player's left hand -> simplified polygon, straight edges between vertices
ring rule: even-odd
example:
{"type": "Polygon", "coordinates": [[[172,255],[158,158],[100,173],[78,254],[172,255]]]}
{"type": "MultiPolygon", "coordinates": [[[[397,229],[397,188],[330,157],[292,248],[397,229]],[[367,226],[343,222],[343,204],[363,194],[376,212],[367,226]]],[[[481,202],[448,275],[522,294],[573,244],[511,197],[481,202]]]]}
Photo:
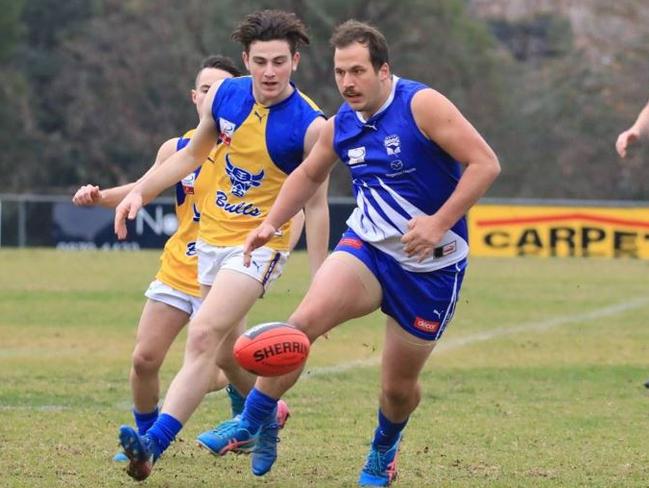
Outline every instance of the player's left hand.
{"type": "Polygon", "coordinates": [[[409,257],[416,257],[419,263],[432,254],[435,248],[442,239],[446,231],[437,221],[434,216],[419,216],[412,219],[408,222],[408,230],[400,240],[404,245],[404,250],[409,257]]]}
{"type": "Polygon", "coordinates": [[[134,220],[138,212],[143,206],[143,199],[140,193],[133,191],[131,191],[116,208],[115,213],[114,226],[114,230],[119,240],[125,239],[127,235],[126,219],[130,220],[134,220]]]}
{"type": "Polygon", "coordinates": [[[250,232],[246,238],[243,248],[244,260],[244,266],[249,267],[251,262],[252,252],[256,249],[264,245],[273,238],[277,229],[276,229],[271,225],[263,221],[257,228],[250,232]]]}
{"type": "Polygon", "coordinates": [[[627,158],[627,153],[630,147],[638,141],[640,137],[639,131],[632,129],[628,129],[620,134],[616,142],[616,149],[621,158],[627,158]]]}

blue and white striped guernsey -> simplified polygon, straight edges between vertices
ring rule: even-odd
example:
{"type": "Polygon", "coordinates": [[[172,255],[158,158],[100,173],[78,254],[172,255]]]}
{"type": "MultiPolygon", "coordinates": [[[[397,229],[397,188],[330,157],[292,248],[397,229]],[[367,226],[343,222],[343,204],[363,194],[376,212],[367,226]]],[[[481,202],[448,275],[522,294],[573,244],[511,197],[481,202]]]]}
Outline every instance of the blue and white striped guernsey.
{"type": "Polygon", "coordinates": [[[443,268],[460,261],[468,255],[468,238],[466,218],[462,218],[447,232],[433,255],[419,263],[415,257],[407,257],[400,239],[407,231],[408,221],[417,216],[432,215],[441,207],[455,189],[461,174],[460,164],[435,143],[426,137],[416,125],[411,108],[412,97],[427,86],[420,83],[393,76],[392,92],[380,110],[366,121],[345,102],[335,116],[334,148],[339,158],[350,168],[357,205],[346,224],[363,240],[396,259],[405,271],[428,272],[443,268]]]}

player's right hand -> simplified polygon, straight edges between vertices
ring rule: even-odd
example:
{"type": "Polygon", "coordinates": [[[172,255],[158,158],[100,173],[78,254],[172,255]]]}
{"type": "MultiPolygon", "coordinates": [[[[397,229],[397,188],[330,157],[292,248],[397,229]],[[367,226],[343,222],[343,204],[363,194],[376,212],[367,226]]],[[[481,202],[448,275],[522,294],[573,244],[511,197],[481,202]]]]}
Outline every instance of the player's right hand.
{"type": "Polygon", "coordinates": [[[621,133],[618,137],[616,143],[616,149],[619,155],[624,159],[627,155],[627,151],[629,146],[637,142],[640,136],[639,132],[630,129],[621,133]]]}
{"type": "Polygon", "coordinates": [[[131,191],[116,208],[115,212],[114,227],[115,234],[117,235],[118,239],[122,240],[126,238],[127,234],[126,219],[130,220],[134,220],[138,212],[143,206],[143,200],[141,195],[139,192],[131,191]]]}
{"type": "Polygon", "coordinates": [[[92,206],[97,204],[101,201],[102,197],[101,192],[99,186],[87,184],[79,188],[73,197],[72,201],[75,205],[80,206],[92,206]]]}
{"type": "Polygon", "coordinates": [[[249,267],[251,262],[252,252],[256,249],[263,246],[272,239],[276,232],[276,228],[265,222],[264,222],[247,235],[243,248],[244,266],[249,267]]]}

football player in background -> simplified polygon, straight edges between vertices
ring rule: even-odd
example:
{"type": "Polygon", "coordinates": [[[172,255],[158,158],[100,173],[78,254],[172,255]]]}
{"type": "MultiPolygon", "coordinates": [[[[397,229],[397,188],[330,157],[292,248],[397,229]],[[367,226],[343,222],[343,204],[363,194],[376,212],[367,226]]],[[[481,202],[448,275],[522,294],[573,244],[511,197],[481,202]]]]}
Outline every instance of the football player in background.
{"type": "MultiPolygon", "coordinates": [[[[175,210],[178,223],[177,230],[167,241],[160,259],[160,268],[145,294],[147,298],[139,320],[129,377],[133,400],[133,416],[139,433],[144,434],[157,418],[160,393],[159,370],[173,341],[199,308],[201,300],[197,274],[196,241],[200,216],[200,204],[208,185],[207,178],[201,175],[203,166],[200,166],[175,185],[175,210]]],[[[195,78],[195,86],[191,91],[192,102],[196,107],[200,121],[202,103],[211,86],[219,80],[240,76],[241,72],[230,58],[213,54],[204,59],[195,78]]],[[[105,189],[90,184],[82,186],[73,197],[73,203],[80,206],[101,206],[114,209],[136,184],[131,183],[122,186],[105,189]]],[[[188,144],[194,131],[190,130],[181,137],[169,139],[161,145],[151,169],[159,167],[173,154],[188,144]]],[[[293,249],[301,234],[304,221],[303,212],[299,212],[291,221],[291,241],[288,248],[293,249]]],[[[230,397],[233,417],[241,412],[244,398],[229,384],[226,391],[230,397]]],[[[218,390],[227,385],[227,378],[215,367],[210,390],[218,390]]],[[[114,457],[115,461],[129,461],[121,451],[114,457]]],[[[286,419],[286,409],[281,409],[280,424],[286,419]]],[[[212,153],[204,164],[214,164],[212,153]]]]}
{"type": "MultiPolygon", "coordinates": [[[[627,157],[629,149],[643,140],[641,139],[649,140],[649,101],[647,103],[638,115],[636,120],[632,126],[626,130],[620,133],[616,141],[616,149],[621,158],[626,158],[627,157]]],[[[645,388],[649,388],[649,379],[644,384],[645,388]]]]}
{"type": "Polygon", "coordinates": [[[621,133],[616,140],[616,149],[618,153],[622,158],[626,158],[628,149],[633,145],[639,142],[640,140],[649,138],[649,101],[640,112],[634,124],[629,128],[621,133]]]}

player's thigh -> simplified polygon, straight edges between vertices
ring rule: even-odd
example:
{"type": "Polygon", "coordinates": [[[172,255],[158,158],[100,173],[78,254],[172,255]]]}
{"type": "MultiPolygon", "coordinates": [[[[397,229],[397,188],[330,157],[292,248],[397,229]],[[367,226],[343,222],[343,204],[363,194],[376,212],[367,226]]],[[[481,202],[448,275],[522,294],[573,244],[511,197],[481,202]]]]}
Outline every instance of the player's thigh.
{"type": "Polygon", "coordinates": [[[303,330],[313,340],[337,325],[353,318],[363,316],[372,312],[380,306],[382,295],[381,287],[377,279],[361,260],[345,252],[333,252],[324,262],[318,271],[307,293],[290,320],[303,330]]]}
{"type": "Polygon", "coordinates": [[[394,385],[411,385],[416,383],[420,373],[436,344],[436,341],[422,339],[414,336],[399,326],[393,318],[388,316],[382,360],[382,383],[384,388],[394,385]]]}
{"type": "Polygon", "coordinates": [[[211,288],[211,285],[199,284],[200,288],[201,298],[203,301],[207,296],[208,295],[211,288]]]}
{"type": "Polygon", "coordinates": [[[293,252],[301,237],[304,226],[305,220],[304,210],[300,210],[290,221],[290,231],[289,252],[293,252]]]}
{"type": "Polygon", "coordinates": [[[149,298],[145,304],[139,322],[136,335],[136,353],[150,357],[164,356],[172,343],[189,320],[190,314],[185,311],[158,300],[149,298]]]}
{"type": "Polygon", "coordinates": [[[224,334],[237,331],[248,312],[263,292],[263,287],[260,282],[249,276],[233,270],[223,269],[218,272],[202,304],[191,323],[190,329],[198,327],[205,328],[224,334]]]}

